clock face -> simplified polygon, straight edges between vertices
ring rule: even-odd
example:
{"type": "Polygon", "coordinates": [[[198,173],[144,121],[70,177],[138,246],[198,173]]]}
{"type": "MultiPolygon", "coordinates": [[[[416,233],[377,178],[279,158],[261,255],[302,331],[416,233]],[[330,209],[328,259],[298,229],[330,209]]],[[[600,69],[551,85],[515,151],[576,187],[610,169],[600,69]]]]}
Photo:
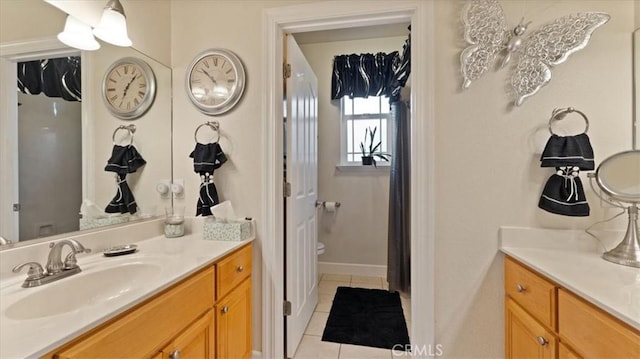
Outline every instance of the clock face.
{"type": "Polygon", "coordinates": [[[133,58],[125,58],[115,62],[107,71],[103,80],[103,96],[105,103],[112,114],[121,119],[134,119],[142,116],[151,105],[155,96],[155,80],[151,68],[141,60],[133,58]]]}
{"type": "Polygon", "coordinates": [[[231,109],[239,101],[244,89],[244,70],[240,61],[233,53],[225,50],[208,50],[197,57],[191,65],[187,74],[187,91],[190,99],[199,110],[206,114],[214,115],[223,113],[231,109]]]}

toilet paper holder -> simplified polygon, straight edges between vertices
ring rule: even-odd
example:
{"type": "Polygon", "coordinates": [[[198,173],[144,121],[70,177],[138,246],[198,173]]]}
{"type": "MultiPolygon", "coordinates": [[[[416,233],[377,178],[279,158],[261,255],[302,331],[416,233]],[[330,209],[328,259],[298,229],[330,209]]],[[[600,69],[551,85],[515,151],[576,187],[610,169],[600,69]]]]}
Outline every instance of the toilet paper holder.
{"type": "Polygon", "coordinates": [[[339,202],[318,201],[317,201],[316,202],[315,204],[316,208],[321,207],[326,208],[327,206],[331,206],[331,204],[333,204],[335,208],[339,208],[341,205],[341,203],[339,202]]]}

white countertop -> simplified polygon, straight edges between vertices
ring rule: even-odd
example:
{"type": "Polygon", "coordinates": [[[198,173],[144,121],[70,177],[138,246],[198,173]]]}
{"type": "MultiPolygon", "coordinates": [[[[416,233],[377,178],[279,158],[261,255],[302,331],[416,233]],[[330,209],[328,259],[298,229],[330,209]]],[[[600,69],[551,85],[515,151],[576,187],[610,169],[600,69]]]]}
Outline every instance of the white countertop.
{"type": "MultiPolygon", "coordinates": [[[[600,257],[603,251],[602,246],[581,231],[531,229],[505,227],[501,229],[501,251],[514,258],[572,292],[640,331],[640,268],[619,265],[606,261],[600,257]]],[[[610,250],[612,241],[608,238],[604,243],[610,250]]],[[[622,235],[617,233],[613,237],[620,236],[618,241],[622,239],[622,235]]]]}
{"type": "MultiPolygon", "coordinates": [[[[251,241],[209,241],[201,239],[201,234],[193,234],[178,238],[167,238],[161,236],[137,242],[138,250],[135,254],[115,257],[105,257],[100,253],[78,256],[78,264],[84,271],[76,276],[100,271],[111,265],[126,264],[149,261],[161,262],[160,272],[154,272],[150,277],[139,280],[108,300],[96,300],[94,304],[79,307],[75,310],[60,314],[33,319],[12,319],[5,315],[6,309],[23,298],[39,291],[48,289],[69,280],[73,280],[73,276],[35,288],[20,288],[26,275],[13,276],[0,281],[0,307],[2,315],[0,319],[0,358],[5,359],[38,357],[47,353],[90,329],[95,327],[149,298],[251,241]]],[[[72,296],[73,292],[67,294],[72,296]]]]}

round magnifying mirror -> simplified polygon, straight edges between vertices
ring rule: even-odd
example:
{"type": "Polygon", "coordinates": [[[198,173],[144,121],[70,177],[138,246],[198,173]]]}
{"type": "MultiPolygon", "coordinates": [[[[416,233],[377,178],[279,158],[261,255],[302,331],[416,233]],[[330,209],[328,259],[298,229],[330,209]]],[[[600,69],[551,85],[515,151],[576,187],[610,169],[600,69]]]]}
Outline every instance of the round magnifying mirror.
{"type": "Polygon", "coordinates": [[[596,182],[601,189],[609,198],[618,202],[625,202],[630,204],[627,208],[629,217],[628,226],[625,236],[622,242],[613,249],[603,254],[604,259],[614,263],[636,267],[640,267],[640,242],[638,224],[638,203],[640,203],[640,150],[631,150],[612,155],[601,163],[596,172],[596,182]]]}
{"type": "Polygon", "coordinates": [[[609,157],[601,163],[596,172],[597,183],[604,192],[613,199],[625,202],[640,203],[640,150],[634,150],[619,153],[609,157]]]}

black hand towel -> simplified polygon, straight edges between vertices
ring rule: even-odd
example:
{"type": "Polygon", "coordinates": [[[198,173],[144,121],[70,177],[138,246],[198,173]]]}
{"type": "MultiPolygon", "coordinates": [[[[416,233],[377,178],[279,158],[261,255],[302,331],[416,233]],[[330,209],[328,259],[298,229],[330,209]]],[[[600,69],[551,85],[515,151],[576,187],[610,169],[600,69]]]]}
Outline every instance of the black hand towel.
{"type": "Polygon", "coordinates": [[[578,166],[558,169],[557,173],[552,175],[548,180],[539,201],[539,208],[555,214],[570,216],[589,216],[590,208],[586,200],[586,198],[581,180],[578,176],[578,166]]]}
{"type": "Polygon", "coordinates": [[[212,216],[210,207],[219,203],[218,193],[213,180],[213,172],[226,162],[227,158],[218,142],[206,144],[197,143],[194,149],[189,156],[193,159],[194,167],[194,171],[200,175],[201,180],[199,196],[197,207],[196,216],[212,216]]]}
{"type": "Polygon", "coordinates": [[[133,145],[124,146],[114,145],[111,156],[104,170],[108,172],[113,172],[117,173],[116,182],[118,186],[117,193],[107,206],[104,212],[111,213],[128,213],[133,214],[137,212],[137,205],[133,194],[127,183],[126,174],[136,172],[137,169],[145,165],[146,161],[142,158],[140,154],[133,145]]]}
{"type": "Polygon", "coordinates": [[[547,167],[576,166],[583,170],[594,170],[594,156],[592,147],[589,138],[586,133],[573,136],[560,136],[553,134],[549,139],[541,156],[541,167],[547,167]]]}

